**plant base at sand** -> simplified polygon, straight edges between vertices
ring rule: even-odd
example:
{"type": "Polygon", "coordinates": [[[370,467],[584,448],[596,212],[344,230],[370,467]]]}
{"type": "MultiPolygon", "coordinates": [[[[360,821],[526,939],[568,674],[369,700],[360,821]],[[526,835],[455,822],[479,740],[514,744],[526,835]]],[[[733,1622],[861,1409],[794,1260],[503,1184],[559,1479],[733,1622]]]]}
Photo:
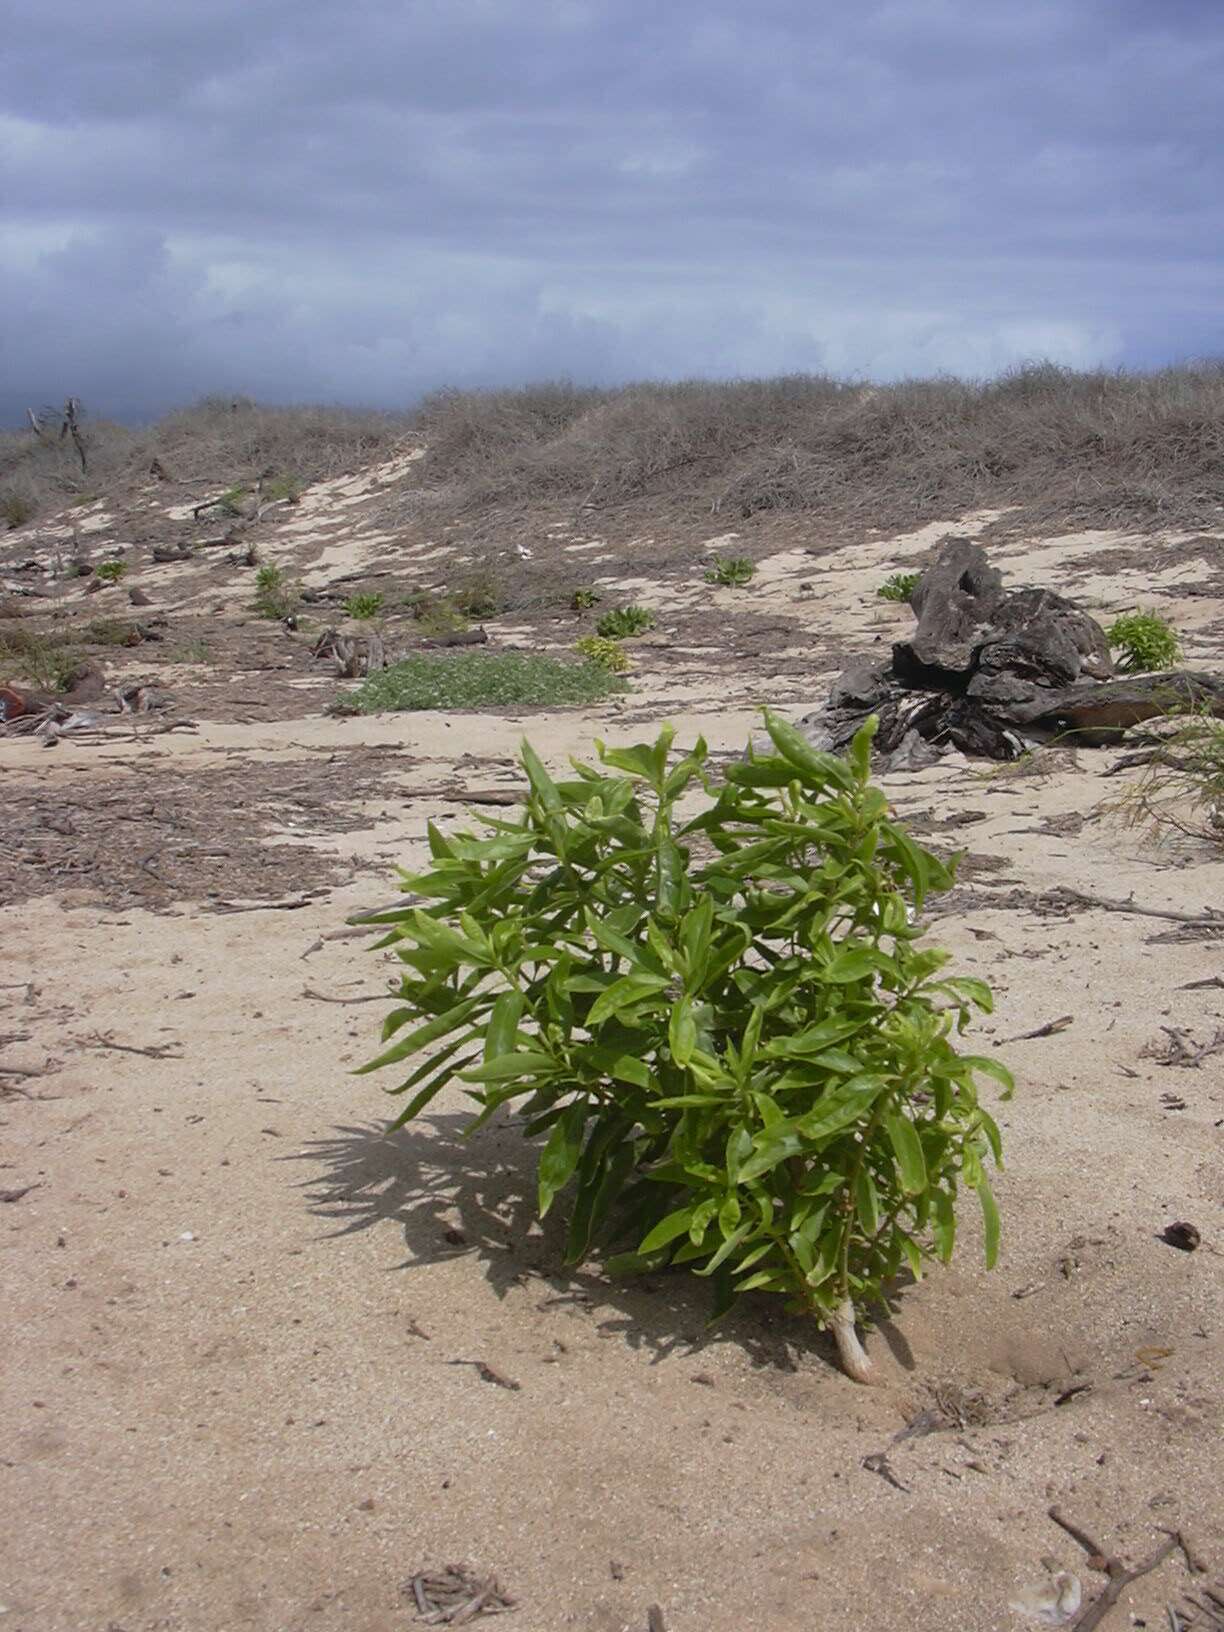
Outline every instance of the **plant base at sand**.
{"type": "Polygon", "coordinates": [[[870,726],[861,730],[846,761],[814,751],[790,725],[767,718],[775,753],[733,764],[717,790],[705,776],[705,743],[673,756],[669,729],[654,743],[614,750],[598,745],[601,764],[556,783],[526,743],[527,807],[517,820],[485,819],[486,834],[430,832],[432,865],[401,886],[417,901],[367,918],[387,925],[404,974],[370,1071],[408,1064],[410,1073],[389,1092],[408,1096],[396,1126],[419,1114],[453,1078],[469,1084],[476,1126],[515,1103],[528,1135],[545,1135],[538,1176],[541,1215],[563,1191],[569,1200],[568,1261],[578,1263],[594,1249],[628,1248],[604,1262],[613,1273],[686,1265],[712,1283],[716,1315],[746,1291],[773,1291],[832,1329],[850,1375],[871,1376],[853,1324],[900,1272],[952,1254],[960,1184],[981,1197],[988,1263],[997,1254],[998,1216],[984,1167],[1000,1157],[999,1130],[979,1102],[974,1077],[985,1074],[1011,1092],[1011,1076],[995,1060],[957,1053],[953,1039],[992,998],[982,981],[945,974],[948,953],[923,947],[913,917],[930,891],[949,887],[950,872],[889,819],[886,797],[869,783],[870,726]],[[681,824],[676,801],[704,788],[703,808],[681,824]]]}
{"type": "Polygon", "coordinates": [[[1104,807],[1122,816],[1128,825],[1146,828],[1155,839],[1177,832],[1224,846],[1224,720],[1191,711],[1184,716],[1171,718],[1160,746],[1139,756],[1144,765],[1141,775],[1125,793],[1104,807]]]}
{"type": "Polygon", "coordinates": [[[593,703],[627,689],[625,682],[592,661],[568,662],[545,656],[510,652],[457,651],[414,654],[372,675],[344,700],[363,713],[406,710],[498,708],[519,705],[549,707],[593,703]]]}

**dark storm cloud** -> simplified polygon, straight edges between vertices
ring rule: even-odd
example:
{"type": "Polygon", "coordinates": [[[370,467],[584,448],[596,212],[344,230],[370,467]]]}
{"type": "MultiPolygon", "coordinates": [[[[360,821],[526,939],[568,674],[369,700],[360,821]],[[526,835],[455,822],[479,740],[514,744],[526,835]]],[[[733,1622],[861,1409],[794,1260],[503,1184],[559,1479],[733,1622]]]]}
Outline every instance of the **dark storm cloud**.
{"type": "Polygon", "coordinates": [[[496,383],[559,373],[583,379],[815,369],[876,376],[949,370],[977,373],[1045,354],[1072,363],[1163,360],[1223,348],[1217,281],[1224,243],[1220,172],[1224,13],[1196,0],[869,0],[852,8],[792,0],[658,4],[656,0],[259,0],[73,0],[54,8],[19,0],[7,43],[1,136],[2,415],[70,390],[109,412],[140,415],[211,390],[400,404],[439,382],[496,383]]]}

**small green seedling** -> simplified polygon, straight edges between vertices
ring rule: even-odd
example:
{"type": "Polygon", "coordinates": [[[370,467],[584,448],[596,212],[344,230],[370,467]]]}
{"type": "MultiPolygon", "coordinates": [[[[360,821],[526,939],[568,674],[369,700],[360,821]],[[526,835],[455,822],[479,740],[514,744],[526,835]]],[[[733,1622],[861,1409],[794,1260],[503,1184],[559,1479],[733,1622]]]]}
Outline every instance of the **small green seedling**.
{"type": "Polygon", "coordinates": [[[94,576],[100,581],[109,585],[113,585],[119,582],[127,573],[128,567],[126,562],[119,560],[108,560],[96,565],[94,576]]]}
{"type": "Polygon", "coordinates": [[[575,644],[575,650],[586,659],[613,674],[623,674],[632,667],[631,660],[619,641],[597,635],[589,635],[579,639],[575,644]]]}
{"type": "Polygon", "coordinates": [[[571,599],[571,609],[578,613],[582,613],[593,609],[602,599],[601,593],[593,587],[585,586],[574,589],[571,599]]]}
{"type": "Polygon", "coordinates": [[[1117,664],[1119,672],[1128,674],[1147,673],[1171,668],[1181,656],[1181,647],[1177,631],[1164,617],[1154,611],[1144,612],[1136,611],[1117,617],[1106,633],[1111,648],[1120,649],[1123,655],[1117,664]]]}
{"type": "Polygon", "coordinates": [[[300,598],[298,589],[281,568],[271,563],[259,567],[256,573],[256,591],[254,605],[259,614],[265,618],[281,620],[296,613],[300,598]]]}
{"type": "Polygon", "coordinates": [[[755,564],[747,557],[716,558],[704,576],[707,583],[723,587],[742,587],[748,584],[756,572],[755,564]]]}
{"type": "Polygon", "coordinates": [[[384,926],[403,973],[369,1070],[397,1068],[392,1094],[407,1096],[395,1127],[421,1114],[449,1082],[465,1083],[475,1108],[469,1134],[517,1101],[524,1133],[539,1138],[538,1212],[568,1196],[567,1262],[577,1265],[598,1249],[610,1274],[687,1267],[710,1282],[716,1318],[744,1292],[773,1292],[832,1329],[849,1375],[873,1380],[856,1326],[903,1273],[952,1256],[962,1185],[981,1201],[987,1265],[997,1258],[1000,1220],[986,1166],[1001,1159],[1000,1131],[978,1097],[977,1077],[1014,1087],[1002,1063],[955,1047],[976,1010],[991,1011],[991,989],[979,979],[948,973],[949,953],[923,946],[918,916],[928,895],[951,887],[950,869],[890,818],[888,800],[868,779],[873,717],[843,759],[816,751],[792,725],[766,714],[773,752],[731,762],[720,785],[709,777],[705,742],[673,756],[671,727],[652,744],[597,749],[600,762],[557,782],[524,742],[525,807],[518,817],[481,818],[486,832],[429,830],[430,865],[401,879],[408,901],[363,918],[384,926]]]}
{"type": "Polygon", "coordinates": [[[600,618],[596,626],[597,635],[616,640],[632,638],[653,629],[656,621],[653,613],[647,609],[636,605],[610,610],[600,618]]]}
{"type": "Polygon", "coordinates": [[[427,637],[434,638],[445,635],[463,632],[469,627],[469,618],[457,607],[452,598],[424,590],[413,592],[405,598],[405,604],[427,637]]]}
{"type": "Polygon", "coordinates": [[[878,598],[900,603],[909,603],[921,575],[919,572],[894,573],[877,588],[876,593],[878,598]]]}
{"type": "Polygon", "coordinates": [[[384,596],[377,592],[359,592],[352,595],[344,602],[343,610],[347,618],[359,621],[370,621],[378,617],[384,605],[384,596]]]}

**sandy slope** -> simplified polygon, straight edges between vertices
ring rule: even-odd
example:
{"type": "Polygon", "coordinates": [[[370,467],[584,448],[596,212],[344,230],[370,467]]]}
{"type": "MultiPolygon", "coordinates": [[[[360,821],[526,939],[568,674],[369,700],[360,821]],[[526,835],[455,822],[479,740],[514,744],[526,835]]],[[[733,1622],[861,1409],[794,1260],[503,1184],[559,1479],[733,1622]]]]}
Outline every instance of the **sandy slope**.
{"type": "MultiPolygon", "coordinates": [[[[1008,1606],[1062,1568],[1099,1587],[1079,1548],[1045,1516],[1053,1503],[1132,1558],[1181,1525],[1217,1576],[1224,1575],[1224,1348],[1219,1315],[1224,1245],[1224,1054],[1188,1070],[1146,1054],[1175,1025],[1205,1040],[1224,1025],[1224,987],[1187,986],[1224,972],[1224,938],[1153,918],[1057,905],[1057,888],[1190,912],[1224,901],[1224,859],[1192,844],[1151,852],[1113,823],[1080,820],[1119,784],[1101,780],[1111,754],[1060,756],[1052,775],[988,775],[958,759],[886,785],[926,839],[972,853],[956,895],[938,907],[934,935],[995,986],[999,1010],[979,1038],[1015,1065],[1021,1092],[1001,1113],[1010,1160],[998,1186],[1006,1233],[1001,1268],[986,1276],[972,1217],[956,1265],[901,1297],[891,1324],[870,1339],[885,1385],[863,1391],[832,1369],[824,1341],[760,1303],[707,1334],[702,1286],[669,1280],[629,1288],[561,1269],[555,1234],[531,1225],[532,1157],[511,1127],[459,1144],[461,1095],[449,1090],[423,1125],[386,1137],[378,1081],[346,1075],[372,1050],[378,1007],[324,1001],[378,991],[386,970],[357,938],[325,938],[355,909],[386,897],[390,864],[419,858],[425,819],[454,819],[456,802],[401,797],[415,786],[501,784],[523,727],[553,765],[597,735],[633,741],[666,709],[684,739],[702,729],[719,750],[742,746],[757,703],[796,695],[769,667],[729,668],[724,654],[741,607],[787,619],[795,653],[831,638],[866,653],[906,618],[868,595],[884,573],[919,560],[934,538],[918,536],[812,556],[780,548],[748,597],[717,596],[723,628],[708,641],[644,647],[637,693],[603,710],[522,719],[412,717],[266,722],[201,722],[197,733],[56,749],[0,744],[6,809],[50,788],[82,810],[103,777],[156,791],[223,766],[313,765],[379,743],[403,756],[367,791],[356,766],[343,821],[303,831],[264,816],[253,843],[297,846],[330,870],[308,905],[228,914],[192,898],[147,905],[81,877],[1,908],[0,1059],[44,1074],[0,1079],[0,1187],[37,1186],[0,1210],[7,1357],[0,1415],[0,1626],[32,1632],[327,1628],[375,1632],[414,1624],[402,1583],[417,1569],[464,1559],[495,1571],[520,1603],[507,1628],[640,1632],[657,1602],[670,1632],[1001,1629],[1036,1624],[1008,1606]],[[1175,1219],[1197,1222],[1204,1245],[1185,1255],[1159,1238],[1175,1219]],[[889,1443],[921,1411],[938,1411],[939,1431],[889,1443]],[[1069,1014],[1066,1029],[1024,1042],[1006,1040],[1069,1014]],[[863,1460],[887,1449],[891,1480],[863,1460]]],[[[1128,542],[1084,535],[1004,552],[1008,575],[1082,592],[1094,609],[1134,603],[1124,567],[1092,574],[1092,557],[1128,542]]],[[[1143,595],[1179,607],[1197,660],[1221,667],[1220,598],[1178,596],[1182,564],[1151,563],[1143,595]]],[[[1162,1626],[1191,1583],[1179,1554],[1128,1593],[1108,1624],[1162,1626]]],[[[664,618],[687,592],[634,567],[664,618]]]]}

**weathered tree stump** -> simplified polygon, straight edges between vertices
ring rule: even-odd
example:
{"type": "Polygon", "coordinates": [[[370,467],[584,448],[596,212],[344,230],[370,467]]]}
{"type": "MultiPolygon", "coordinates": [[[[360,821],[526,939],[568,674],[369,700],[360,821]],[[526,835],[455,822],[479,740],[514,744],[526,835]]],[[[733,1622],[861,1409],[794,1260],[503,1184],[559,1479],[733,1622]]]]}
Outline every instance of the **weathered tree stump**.
{"type": "Polygon", "coordinates": [[[895,644],[888,665],[847,670],[834,685],[825,708],[799,722],[818,747],[836,750],[845,746],[869,714],[879,715],[877,749],[887,756],[886,768],[913,770],[932,763],[951,747],[971,756],[1010,760],[1051,736],[1073,732],[1080,742],[1108,740],[1141,721],[1195,707],[1224,718],[1224,678],[1184,671],[1116,678],[1106,635],[1095,619],[1064,597],[1044,589],[1005,590],[1000,572],[990,565],[984,550],[967,538],[953,538],[945,543],[932,566],[923,573],[910,599],[918,622],[912,636],[895,644]]]}

